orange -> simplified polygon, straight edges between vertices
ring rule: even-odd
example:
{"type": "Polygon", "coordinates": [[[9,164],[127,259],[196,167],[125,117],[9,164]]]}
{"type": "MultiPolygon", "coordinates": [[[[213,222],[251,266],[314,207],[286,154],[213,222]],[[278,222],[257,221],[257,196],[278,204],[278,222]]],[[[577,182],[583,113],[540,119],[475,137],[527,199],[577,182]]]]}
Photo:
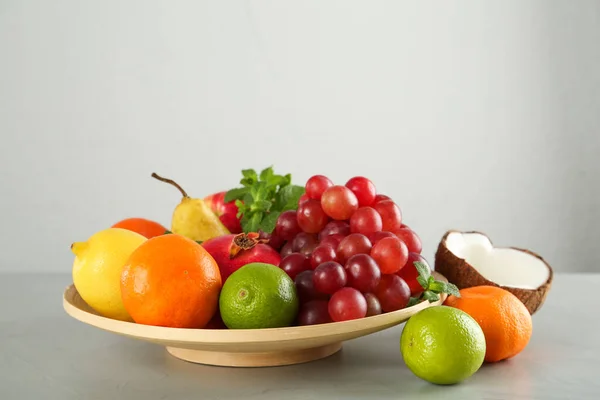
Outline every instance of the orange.
{"type": "Polygon", "coordinates": [[[153,237],[163,235],[167,230],[164,226],[157,222],[150,220],[142,218],[128,218],[115,223],[111,228],[120,228],[125,229],[136,232],[149,239],[153,237]]]}
{"type": "Polygon", "coordinates": [[[136,323],[159,326],[183,328],[202,328],[211,320],[217,309],[222,282],[218,266],[210,254],[198,243],[181,235],[169,234],[148,239],[131,254],[124,266],[121,275],[121,295],[125,309],[136,323]]]}
{"type": "Polygon", "coordinates": [[[490,286],[478,286],[459,290],[461,297],[449,296],[443,305],[457,308],[467,313],[477,321],[483,330],[486,341],[486,349],[485,362],[495,362],[513,357],[521,352],[527,345],[532,334],[532,318],[524,304],[513,294],[502,288],[490,286]]]}

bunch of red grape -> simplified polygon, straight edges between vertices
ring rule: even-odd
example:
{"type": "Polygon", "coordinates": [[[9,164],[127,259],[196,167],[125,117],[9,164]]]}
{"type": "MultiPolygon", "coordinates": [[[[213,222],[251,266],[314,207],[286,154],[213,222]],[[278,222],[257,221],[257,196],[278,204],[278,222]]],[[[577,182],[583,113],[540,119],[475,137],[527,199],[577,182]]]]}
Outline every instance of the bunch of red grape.
{"type": "Polygon", "coordinates": [[[324,175],[314,175],[305,184],[305,194],[300,198],[297,210],[283,212],[279,217],[273,234],[279,243],[282,259],[279,266],[294,280],[302,304],[297,321],[300,326],[357,319],[401,309],[407,306],[411,295],[423,291],[417,280],[418,273],[413,263],[418,260],[428,266],[427,261],[420,255],[422,248],[419,236],[402,222],[402,213],[397,204],[388,196],[376,193],[375,185],[366,177],[353,177],[344,186],[335,184],[324,175]]]}

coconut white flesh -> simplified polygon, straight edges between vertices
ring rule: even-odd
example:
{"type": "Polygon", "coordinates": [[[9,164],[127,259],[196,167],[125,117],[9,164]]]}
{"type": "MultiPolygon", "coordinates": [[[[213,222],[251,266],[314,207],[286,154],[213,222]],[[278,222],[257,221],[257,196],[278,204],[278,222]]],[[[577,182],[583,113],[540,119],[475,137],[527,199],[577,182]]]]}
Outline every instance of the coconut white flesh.
{"type": "Polygon", "coordinates": [[[446,248],[459,258],[463,259],[480,273],[486,279],[499,285],[513,288],[530,289],[536,289],[545,283],[549,277],[550,272],[544,262],[530,254],[515,249],[505,248],[494,248],[488,237],[482,234],[451,232],[446,239],[446,248]]]}

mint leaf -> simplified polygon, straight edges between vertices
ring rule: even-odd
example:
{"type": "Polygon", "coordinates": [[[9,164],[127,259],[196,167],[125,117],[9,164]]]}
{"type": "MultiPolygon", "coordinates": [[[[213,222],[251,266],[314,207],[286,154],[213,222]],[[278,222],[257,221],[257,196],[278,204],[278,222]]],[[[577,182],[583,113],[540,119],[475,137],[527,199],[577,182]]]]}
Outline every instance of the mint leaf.
{"type": "Polygon", "coordinates": [[[242,170],[242,174],[245,180],[249,181],[250,183],[251,184],[252,184],[258,181],[258,177],[256,171],[252,169],[244,169],[246,170],[242,170]]]}
{"type": "Polygon", "coordinates": [[[251,216],[249,220],[245,229],[248,232],[258,232],[261,221],[263,216],[263,212],[257,212],[251,216]]]}
{"type": "Polygon", "coordinates": [[[258,200],[254,202],[250,208],[250,211],[262,211],[266,212],[270,210],[272,204],[270,201],[266,200],[258,200]]]}
{"type": "Polygon", "coordinates": [[[270,166],[262,170],[259,177],[260,181],[269,181],[269,180],[274,174],[272,166],[270,166]]]}
{"type": "Polygon", "coordinates": [[[453,284],[448,282],[447,284],[446,282],[446,288],[445,293],[458,297],[461,297],[460,292],[457,286],[453,284]]]}
{"type": "Polygon", "coordinates": [[[424,299],[429,301],[430,302],[434,302],[440,300],[439,295],[431,291],[427,290],[423,292],[423,297],[424,299]]]}
{"type": "Polygon", "coordinates": [[[238,215],[244,233],[262,231],[270,235],[274,229],[279,214],[284,211],[297,209],[300,196],[304,193],[304,186],[292,185],[292,174],[280,175],[275,173],[272,166],[270,166],[261,170],[259,175],[252,169],[246,169],[242,171],[243,177],[240,182],[244,187],[232,189],[226,193],[227,200],[235,201],[238,208],[238,215]]]}
{"type": "Polygon", "coordinates": [[[235,188],[230,190],[225,194],[224,201],[226,203],[231,202],[231,201],[240,199],[248,192],[248,188],[247,187],[244,187],[240,188],[235,188]]]}
{"type": "Polygon", "coordinates": [[[277,202],[275,204],[275,208],[282,211],[293,210],[297,209],[297,205],[300,198],[304,193],[305,191],[304,187],[295,185],[289,185],[284,187],[279,191],[278,196],[277,202]]]}
{"type": "Polygon", "coordinates": [[[278,218],[280,214],[280,212],[271,212],[264,218],[260,224],[259,229],[260,230],[267,233],[271,233],[274,231],[276,224],[278,218]]]}
{"type": "Polygon", "coordinates": [[[447,287],[446,283],[441,281],[435,281],[430,283],[428,289],[436,293],[446,293],[447,287]]]}
{"type": "Polygon", "coordinates": [[[418,282],[425,290],[428,289],[428,283],[427,279],[422,276],[417,276],[417,278],[416,278],[418,282]]]}
{"type": "MultiPolygon", "coordinates": [[[[245,208],[249,208],[254,202],[254,198],[251,193],[246,193],[242,199],[242,207],[245,208]]],[[[238,208],[240,207],[238,204],[238,208]]]]}
{"type": "Polygon", "coordinates": [[[420,303],[421,302],[420,298],[410,297],[409,301],[407,305],[407,307],[410,307],[420,303]]]}
{"type": "Polygon", "coordinates": [[[282,183],[281,181],[280,185],[282,188],[287,186],[291,184],[292,179],[291,174],[286,174],[283,178],[282,183]]]}
{"type": "Polygon", "coordinates": [[[419,274],[421,276],[426,280],[428,280],[431,274],[430,271],[429,267],[424,263],[417,261],[413,263],[419,274]]]}

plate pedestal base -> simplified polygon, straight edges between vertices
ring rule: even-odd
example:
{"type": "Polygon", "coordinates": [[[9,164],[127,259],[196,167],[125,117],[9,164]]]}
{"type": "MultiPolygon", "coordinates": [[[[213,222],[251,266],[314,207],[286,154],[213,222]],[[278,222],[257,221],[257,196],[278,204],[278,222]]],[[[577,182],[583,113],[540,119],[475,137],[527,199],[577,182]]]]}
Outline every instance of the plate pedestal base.
{"type": "Polygon", "coordinates": [[[319,347],[304,349],[273,352],[252,353],[234,352],[225,352],[197,350],[166,346],[167,351],[174,357],[193,363],[212,365],[216,366],[239,367],[259,367],[278,366],[298,364],[312,361],[324,358],[334,354],[342,348],[342,342],[319,347]]]}

